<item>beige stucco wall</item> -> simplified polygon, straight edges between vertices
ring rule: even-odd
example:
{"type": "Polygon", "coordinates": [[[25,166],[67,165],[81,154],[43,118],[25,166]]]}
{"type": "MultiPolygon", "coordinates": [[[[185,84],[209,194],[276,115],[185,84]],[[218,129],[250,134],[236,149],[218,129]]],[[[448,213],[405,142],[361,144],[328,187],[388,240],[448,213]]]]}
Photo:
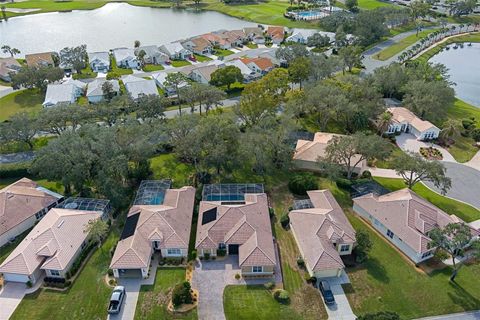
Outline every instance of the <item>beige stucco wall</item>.
{"type": "Polygon", "coordinates": [[[274,267],[272,266],[263,266],[263,271],[262,273],[258,273],[258,272],[253,273],[252,270],[253,267],[249,266],[244,266],[246,267],[241,267],[241,270],[242,274],[247,275],[258,275],[273,274],[274,271],[274,267]]]}

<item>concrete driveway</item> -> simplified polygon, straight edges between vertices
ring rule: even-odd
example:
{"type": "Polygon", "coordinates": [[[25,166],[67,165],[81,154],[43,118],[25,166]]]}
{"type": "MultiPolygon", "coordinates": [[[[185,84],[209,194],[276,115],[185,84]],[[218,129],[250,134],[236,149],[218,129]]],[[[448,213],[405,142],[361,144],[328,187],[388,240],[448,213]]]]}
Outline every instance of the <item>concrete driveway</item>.
{"type": "Polygon", "coordinates": [[[0,293],[0,320],[8,320],[22,300],[26,292],[26,287],[24,283],[7,282],[0,293]]]}
{"type": "Polygon", "coordinates": [[[429,147],[433,147],[437,149],[442,153],[443,159],[442,161],[451,162],[456,162],[453,156],[445,149],[435,144],[421,141],[417,140],[415,136],[411,134],[402,133],[402,134],[396,137],[396,143],[403,151],[407,151],[417,153],[419,153],[420,148],[423,147],[427,148],[429,147]]]}
{"type": "MultiPolygon", "coordinates": [[[[446,194],[446,196],[465,202],[475,207],[480,209],[480,189],[479,185],[480,177],[480,171],[477,170],[462,164],[447,162],[443,163],[446,168],[446,175],[451,178],[452,182],[451,189],[446,194]]],[[[433,185],[433,183],[425,181],[424,184],[436,192],[441,193],[441,191],[433,185]]]]}
{"type": "MultiPolygon", "coordinates": [[[[329,320],[354,320],[357,318],[353,312],[346,296],[343,289],[342,284],[350,283],[347,273],[343,272],[342,276],[337,278],[338,277],[319,279],[317,283],[317,287],[321,280],[325,280],[329,282],[331,289],[335,299],[336,304],[329,306],[325,305],[329,320]]],[[[323,295],[322,298],[323,301],[323,295]]]]}
{"type": "Polygon", "coordinates": [[[119,285],[125,286],[126,294],[119,314],[109,315],[107,319],[110,320],[134,320],[135,311],[138,299],[140,289],[141,285],[141,279],[120,279],[119,285]]]}

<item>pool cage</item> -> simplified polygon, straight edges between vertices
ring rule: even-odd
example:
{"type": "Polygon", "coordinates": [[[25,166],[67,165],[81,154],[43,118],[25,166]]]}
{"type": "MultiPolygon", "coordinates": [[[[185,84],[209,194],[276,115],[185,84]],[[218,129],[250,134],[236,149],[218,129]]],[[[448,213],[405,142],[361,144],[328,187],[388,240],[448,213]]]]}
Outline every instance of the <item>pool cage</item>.
{"type": "Polygon", "coordinates": [[[133,203],[135,205],[158,205],[163,203],[164,196],[167,189],[170,189],[172,181],[168,179],[162,180],[143,180],[140,185],[133,203]]]}
{"type": "Polygon", "coordinates": [[[95,211],[100,211],[105,214],[109,213],[112,209],[109,200],[103,199],[86,198],[74,197],[70,197],[65,200],[57,205],[56,208],[61,208],[74,210],[95,211]]]}
{"type": "Polygon", "coordinates": [[[374,181],[371,181],[363,183],[355,184],[351,187],[351,197],[353,198],[362,196],[367,194],[372,193],[379,196],[382,195],[389,193],[390,191],[378,183],[374,181]]]}
{"type": "Polygon", "coordinates": [[[202,199],[205,201],[234,201],[240,202],[245,200],[245,194],[255,194],[264,193],[264,188],[263,184],[208,184],[204,186],[202,194],[202,199]]]}
{"type": "Polygon", "coordinates": [[[298,210],[305,209],[314,208],[314,206],[311,200],[309,199],[304,199],[300,200],[295,200],[293,204],[293,210],[298,210]]]}

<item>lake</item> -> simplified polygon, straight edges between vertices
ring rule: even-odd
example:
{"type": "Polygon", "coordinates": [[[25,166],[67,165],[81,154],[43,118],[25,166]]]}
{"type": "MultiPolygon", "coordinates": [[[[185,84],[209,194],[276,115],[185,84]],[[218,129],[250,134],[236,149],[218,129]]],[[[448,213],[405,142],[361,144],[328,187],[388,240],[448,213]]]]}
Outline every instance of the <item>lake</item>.
{"type": "Polygon", "coordinates": [[[458,98],[475,106],[480,108],[480,64],[477,63],[480,59],[480,43],[474,43],[468,47],[466,42],[463,48],[453,49],[453,45],[450,45],[450,50],[444,50],[430,59],[429,62],[445,64],[444,65],[449,69],[450,79],[457,84],[454,87],[456,94],[458,98]]]}
{"type": "Polygon", "coordinates": [[[20,56],[31,53],[50,51],[58,51],[67,46],[86,44],[88,52],[103,51],[119,47],[133,47],[134,40],[138,40],[144,45],[158,45],[221,29],[238,29],[248,26],[256,26],[256,24],[211,11],[202,11],[198,12],[191,10],[155,8],[131,6],[125,3],[110,3],[98,9],[92,10],[82,10],[60,13],[60,12],[37,14],[11,18],[6,22],[0,22],[0,43],[9,45],[22,51],[20,56]]]}

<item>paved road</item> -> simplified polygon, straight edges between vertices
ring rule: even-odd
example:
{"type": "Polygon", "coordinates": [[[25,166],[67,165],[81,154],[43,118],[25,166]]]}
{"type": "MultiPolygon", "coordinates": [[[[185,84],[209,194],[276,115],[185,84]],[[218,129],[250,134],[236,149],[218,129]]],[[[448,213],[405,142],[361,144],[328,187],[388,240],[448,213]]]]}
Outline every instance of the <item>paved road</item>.
{"type": "Polygon", "coordinates": [[[480,320],[480,311],[470,311],[472,312],[467,312],[459,313],[444,315],[429,317],[421,318],[415,320],[480,320]]]}
{"type": "MultiPolygon", "coordinates": [[[[452,179],[452,188],[447,192],[446,196],[465,202],[475,207],[480,209],[480,189],[479,185],[480,177],[480,171],[461,164],[450,162],[443,162],[443,163],[447,170],[446,175],[452,179]]],[[[432,182],[424,182],[427,186],[435,191],[440,193],[440,190],[434,186],[432,182]]]]}

